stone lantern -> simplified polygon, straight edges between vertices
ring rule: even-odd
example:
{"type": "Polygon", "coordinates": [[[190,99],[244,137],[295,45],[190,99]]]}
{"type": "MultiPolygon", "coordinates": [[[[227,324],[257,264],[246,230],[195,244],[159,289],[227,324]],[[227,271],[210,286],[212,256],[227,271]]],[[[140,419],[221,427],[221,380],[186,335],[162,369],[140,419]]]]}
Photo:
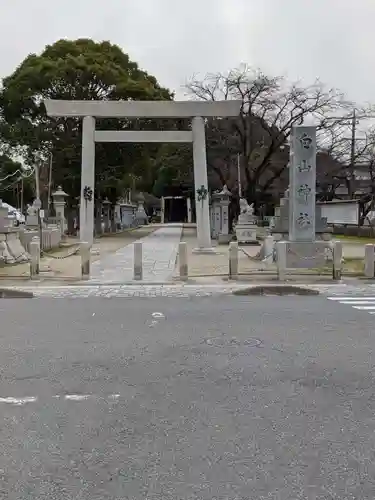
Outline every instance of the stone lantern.
{"type": "Polygon", "coordinates": [[[231,236],[229,233],[229,207],[232,195],[225,184],[222,190],[212,194],[211,199],[211,233],[213,238],[218,240],[218,243],[227,243],[231,240],[231,236]]]}
{"type": "Polygon", "coordinates": [[[145,197],[144,197],[143,193],[138,193],[140,194],[136,197],[137,201],[137,210],[135,215],[135,219],[140,225],[147,224],[148,224],[148,218],[144,208],[145,197]]]}
{"type": "Polygon", "coordinates": [[[231,200],[232,194],[228,189],[226,185],[224,185],[223,190],[216,194],[217,199],[220,209],[220,228],[218,236],[218,240],[219,244],[222,243],[226,244],[231,240],[231,236],[229,233],[229,207],[231,200]]]}
{"type": "Polygon", "coordinates": [[[102,202],[103,215],[104,219],[104,232],[107,233],[111,231],[111,218],[110,214],[111,204],[110,200],[106,197],[102,202]]]}
{"type": "Polygon", "coordinates": [[[66,199],[69,195],[63,191],[61,186],[58,186],[57,190],[53,194],[52,192],[53,203],[57,218],[60,222],[61,226],[61,233],[64,234],[67,228],[67,224],[65,216],[66,199]]]}

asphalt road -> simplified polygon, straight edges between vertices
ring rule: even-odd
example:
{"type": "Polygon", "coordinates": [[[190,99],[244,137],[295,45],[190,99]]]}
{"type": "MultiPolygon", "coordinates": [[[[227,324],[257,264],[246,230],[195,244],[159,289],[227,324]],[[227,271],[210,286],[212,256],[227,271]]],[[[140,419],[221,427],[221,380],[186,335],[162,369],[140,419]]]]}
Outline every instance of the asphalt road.
{"type": "Polygon", "coordinates": [[[373,316],[319,297],[208,297],[187,299],[174,298],[0,300],[0,498],[12,500],[100,500],[119,499],[182,500],[269,499],[276,500],[371,499],[375,497],[374,339],[373,316]]]}

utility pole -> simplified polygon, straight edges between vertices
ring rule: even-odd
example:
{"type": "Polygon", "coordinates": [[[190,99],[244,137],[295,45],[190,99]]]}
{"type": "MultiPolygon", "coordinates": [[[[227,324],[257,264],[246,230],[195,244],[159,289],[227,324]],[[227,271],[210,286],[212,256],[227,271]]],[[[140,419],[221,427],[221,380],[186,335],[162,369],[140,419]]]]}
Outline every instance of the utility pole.
{"type": "Polygon", "coordinates": [[[42,229],[41,210],[40,189],[39,169],[39,165],[35,164],[34,170],[35,176],[36,200],[35,198],[34,205],[37,210],[39,230],[40,246],[40,251],[42,255],[42,229]]]}
{"type": "Polygon", "coordinates": [[[39,200],[40,202],[40,191],[39,172],[39,165],[35,164],[34,170],[35,176],[35,184],[36,196],[36,200],[39,200]]]}
{"type": "Polygon", "coordinates": [[[350,164],[351,180],[355,179],[354,178],[355,158],[355,152],[356,132],[356,109],[354,109],[353,112],[351,128],[351,153],[350,164]]]}
{"type": "Polygon", "coordinates": [[[21,185],[20,202],[20,210],[22,215],[23,215],[24,197],[24,180],[22,175],[21,180],[21,185]]]}
{"type": "Polygon", "coordinates": [[[50,201],[51,196],[51,192],[52,176],[52,172],[53,158],[52,151],[50,155],[49,168],[48,189],[48,195],[47,208],[48,210],[47,215],[50,216],[50,207],[51,199],[50,201]]]}
{"type": "Polygon", "coordinates": [[[241,178],[240,159],[240,155],[238,152],[237,157],[237,170],[238,182],[238,186],[239,198],[242,198],[242,193],[241,178]]]}
{"type": "MultiPolygon", "coordinates": [[[[348,190],[348,194],[351,195],[350,191],[354,188],[353,184],[355,179],[355,166],[356,158],[355,160],[356,150],[356,126],[358,123],[357,118],[358,120],[357,111],[354,107],[352,115],[347,117],[343,117],[342,121],[346,124],[350,126],[351,130],[351,139],[347,138],[348,142],[350,139],[350,159],[348,177],[349,183],[348,190]]],[[[359,118],[374,118],[373,115],[362,114],[359,118]]],[[[341,117],[330,117],[326,120],[334,120],[341,121],[341,117]]]]}

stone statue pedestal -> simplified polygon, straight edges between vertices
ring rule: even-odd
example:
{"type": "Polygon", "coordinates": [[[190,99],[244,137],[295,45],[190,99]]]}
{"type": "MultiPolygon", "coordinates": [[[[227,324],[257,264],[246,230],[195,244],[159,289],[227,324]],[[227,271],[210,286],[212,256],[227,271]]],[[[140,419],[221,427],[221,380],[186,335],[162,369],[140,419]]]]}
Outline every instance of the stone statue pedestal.
{"type": "Polygon", "coordinates": [[[31,228],[39,228],[39,219],[38,212],[40,208],[40,200],[35,199],[32,205],[28,207],[27,211],[26,220],[26,227],[31,228]]]}
{"type": "Polygon", "coordinates": [[[241,212],[239,216],[238,221],[235,228],[236,236],[237,240],[239,244],[258,245],[259,243],[257,239],[257,227],[256,218],[253,213],[253,206],[249,206],[245,200],[241,198],[240,202],[241,212]]]}

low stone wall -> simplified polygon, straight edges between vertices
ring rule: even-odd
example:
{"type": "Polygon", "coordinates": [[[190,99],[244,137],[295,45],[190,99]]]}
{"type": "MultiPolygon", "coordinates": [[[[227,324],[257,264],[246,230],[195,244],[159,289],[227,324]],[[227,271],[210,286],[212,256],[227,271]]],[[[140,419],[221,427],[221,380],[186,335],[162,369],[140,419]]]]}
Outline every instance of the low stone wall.
{"type": "MultiPolygon", "coordinates": [[[[41,249],[47,251],[53,248],[57,248],[60,244],[62,239],[61,234],[60,228],[58,226],[53,228],[43,228],[42,233],[41,249]]],[[[20,232],[20,239],[23,245],[28,251],[29,245],[32,240],[32,238],[36,236],[39,237],[39,230],[37,229],[29,230],[25,230],[20,232]]]]}
{"type": "Polygon", "coordinates": [[[333,225],[333,234],[336,235],[354,236],[357,237],[375,238],[375,231],[372,227],[366,226],[361,227],[348,225],[347,226],[341,225],[333,225]]]}

